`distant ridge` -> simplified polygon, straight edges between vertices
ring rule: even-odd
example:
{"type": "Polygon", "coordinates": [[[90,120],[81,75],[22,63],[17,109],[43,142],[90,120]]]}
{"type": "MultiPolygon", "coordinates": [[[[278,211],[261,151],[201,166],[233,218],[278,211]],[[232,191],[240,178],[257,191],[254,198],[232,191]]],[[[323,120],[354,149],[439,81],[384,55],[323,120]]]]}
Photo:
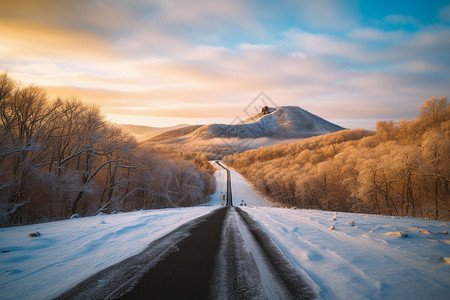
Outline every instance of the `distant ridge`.
{"type": "Polygon", "coordinates": [[[144,143],[147,142],[154,142],[152,143],[162,142],[179,138],[184,136],[196,130],[205,125],[189,125],[183,127],[166,131],[148,139],[148,140],[144,141],[144,143]]]}
{"type": "Polygon", "coordinates": [[[140,125],[122,124],[118,124],[116,125],[124,131],[132,135],[139,141],[143,141],[160,134],[167,131],[178,129],[180,128],[190,126],[186,124],[181,124],[169,127],[152,127],[140,125]]]}

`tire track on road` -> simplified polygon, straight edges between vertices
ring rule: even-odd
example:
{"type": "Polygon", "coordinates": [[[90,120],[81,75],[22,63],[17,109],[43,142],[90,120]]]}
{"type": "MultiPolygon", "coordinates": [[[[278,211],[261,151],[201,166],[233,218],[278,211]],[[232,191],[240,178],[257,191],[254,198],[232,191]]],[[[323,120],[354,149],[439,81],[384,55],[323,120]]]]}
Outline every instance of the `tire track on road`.
{"type": "Polygon", "coordinates": [[[239,208],[232,206],[232,200],[230,171],[218,162],[217,163],[227,171],[227,207],[219,209],[208,215],[199,218],[186,224],[164,237],[150,244],[146,251],[96,274],[62,295],[58,299],[172,299],[307,299],[312,299],[316,297],[299,272],[287,259],[271,239],[248,214],[239,208]]]}

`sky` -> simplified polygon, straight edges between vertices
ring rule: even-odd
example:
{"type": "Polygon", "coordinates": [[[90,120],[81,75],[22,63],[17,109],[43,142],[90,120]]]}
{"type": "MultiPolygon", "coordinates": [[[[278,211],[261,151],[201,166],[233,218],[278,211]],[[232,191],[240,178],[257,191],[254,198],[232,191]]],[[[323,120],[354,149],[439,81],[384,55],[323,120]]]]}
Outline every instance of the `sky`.
{"type": "Polygon", "coordinates": [[[418,108],[426,99],[436,96],[448,96],[450,88],[450,0],[433,0],[421,1],[381,0],[351,1],[329,0],[244,1],[118,0],[0,0],[0,72],[6,71],[23,85],[34,84],[44,87],[51,98],[75,96],[87,103],[99,105],[108,119],[120,123],[163,127],[183,123],[188,124],[229,123],[246,117],[249,106],[257,106],[266,101],[273,106],[296,105],[345,127],[373,129],[375,120],[391,120],[410,119],[417,115],[418,108]],[[260,100],[261,91],[270,99],[260,100]]]}

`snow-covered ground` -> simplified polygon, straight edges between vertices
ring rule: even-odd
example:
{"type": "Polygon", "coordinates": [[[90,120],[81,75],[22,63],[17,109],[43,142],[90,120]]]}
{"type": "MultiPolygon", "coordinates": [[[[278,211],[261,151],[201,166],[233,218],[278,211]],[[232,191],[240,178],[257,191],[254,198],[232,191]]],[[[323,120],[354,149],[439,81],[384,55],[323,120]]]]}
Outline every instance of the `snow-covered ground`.
{"type": "MultiPolygon", "coordinates": [[[[325,299],[448,299],[450,292],[450,264],[444,262],[445,258],[450,259],[450,237],[443,232],[450,231],[450,223],[407,218],[396,218],[384,216],[264,207],[267,203],[240,174],[231,169],[233,200],[233,205],[248,204],[242,208],[251,215],[271,237],[291,262],[301,270],[320,296],[325,299]],[[399,232],[407,237],[385,235],[386,232],[399,232]],[[328,229],[332,224],[336,230],[328,229]]],[[[216,169],[217,192],[212,197],[208,205],[191,208],[154,210],[115,214],[0,229],[0,299],[48,299],[58,295],[94,273],[140,252],[151,242],[167,234],[183,224],[217,209],[222,203],[222,197],[226,192],[226,171],[213,163],[216,169]],[[41,237],[27,237],[28,232],[41,232],[41,237]]]]}
{"type": "Polygon", "coordinates": [[[233,204],[237,206],[243,199],[247,206],[243,207],[264,229],[293,264],[300,268],[322,298],[329,299],[449,299],[450,291],[450,238],[448,234],[450,223],[409,218],[363,214],[339,213],[314,210],[302,210],[268,207],[269,205],[238,172],[230,168],[233,194],[233,204]],[[400,237],[396,235],[385,235],[388,231],[408,237],[400,237]],[[335,230],[329,230],[332,225],[335,230]],[[446,264],[444,258],[448,259],[446,264]]]}
{"type": "Polygon", "coordinates": [[[262,207],[245,207],[244,209],[261,225],[292,263],[299,267],[314,284],[319,295],[325,299],[450,299],[450,264],[444,262],[444,258],[450,256],[449,222],[430,221],[418,219],[362,214],[338,213],[313,210],[302,210],[262,207]],[[399,232],[408,237],[384,234],[389,232],[399,232]],[[328,229],[333,225],[335,230],[328,229]]]}
{"type": "Polygon", "coordinates": [[[253,189],[251,184],[239,173],[235,170],[231,168],[228,169],[231,171],[231,175],[232,197],[234,206],[241,206],[241,204],[247,206],[269,206],[269,203],[257,192],[253,189]]]}
{"type": "Polygon", "coordinates": [[[103,269],[141,252],[146,248],[148,244],[172,231],[183,224],[208,213],[218,207],[196,207],[194,208],[151,210],[90,217],[38,224],[0,229],[0,299],[49,299],[57,296],[77,283],[103,269]],[[29,232],[39,232],[41,237],[27,237],[29,232]]]}
{"type": "Polygon", "coordinates": [[[226,199],[227,185],[227,173],[225,169],[219,166],[216,162],[217,161],[210,161],[210,163],[216,170],[215,174],[214,174],[216,182],[216,192],[212,195],[211,196],[211,200],[208,202],[201,205],[212,206],[223,206],[227,203],[226,202],[223,198],[224,194],[226,199]]]}
{"type": "MultiPolygon", "coordinates": [[[[268,202],[258,193],[254,190],[249,182],[239,173],[235,170],[226,166],[223,161],[219,161],[222,165],[227,167],[231,173],[232,197],[232,201],[234,206],[269,206],[268,202]]],[[[215,177],[216,181],[216,190],[215,194],[211,196],[211,201],[202,205],[225,205],[225,201],[223,201],[223,196],[226,195],[227,189],[227,174],[226,170],[219,166],[214,160],[210,162],[216,169],[215,177]]]]}

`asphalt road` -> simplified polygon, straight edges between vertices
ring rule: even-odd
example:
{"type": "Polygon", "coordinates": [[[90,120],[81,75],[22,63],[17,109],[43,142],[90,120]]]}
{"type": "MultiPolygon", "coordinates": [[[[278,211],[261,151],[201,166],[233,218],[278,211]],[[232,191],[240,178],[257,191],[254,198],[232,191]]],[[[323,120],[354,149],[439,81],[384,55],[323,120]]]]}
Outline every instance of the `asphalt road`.
{"type": "Polygon", "coordinates": [[[209,216],[205,221],[201,223],[190,231],[190,236],[184,239],[177,245],[178,251],[174,252],[167,256],[141,278],[132,291],[119,298],[122,299],[207,299],[209,294],[209,287],[214,271],[213,266],[219,246],[222,226],[225,217],[228,209],[224,208],[209,216]]]}
{"type": "MultiPolygon", "coordinates": [[[[186,224],[164,237],[150,244],[144,252],[106,269],[92,276],[62,295],[57,299],[227,299],[311,299],[315,296],[296,268],[292,266],[280,250],[249,215],[239,208],[230,206],[220,209],[186,224]]],[[[231,202],[231,184],[229,190],[228,206],[231,202]]]]}
{"type": "Polygon", "coordinates": [[[227,196],[226,194],[227,205],[225,205],[229,207],[232,206],[232,196],[231,179],[231,173],[229,169],[223,166],[220,162],[216,161],[217,164],[221,167],[226,170],[227,174],[227,196]]]}
{"type": "Polygon", "coordinates": [[[295,267],[291,264],[280,250],[254,220],[244,211],[237,207],[229,207],[223,228],[220,247],[214,266],[214,275],[210,290],[209,299],[314,299],[315,295],[295,267]]]}

